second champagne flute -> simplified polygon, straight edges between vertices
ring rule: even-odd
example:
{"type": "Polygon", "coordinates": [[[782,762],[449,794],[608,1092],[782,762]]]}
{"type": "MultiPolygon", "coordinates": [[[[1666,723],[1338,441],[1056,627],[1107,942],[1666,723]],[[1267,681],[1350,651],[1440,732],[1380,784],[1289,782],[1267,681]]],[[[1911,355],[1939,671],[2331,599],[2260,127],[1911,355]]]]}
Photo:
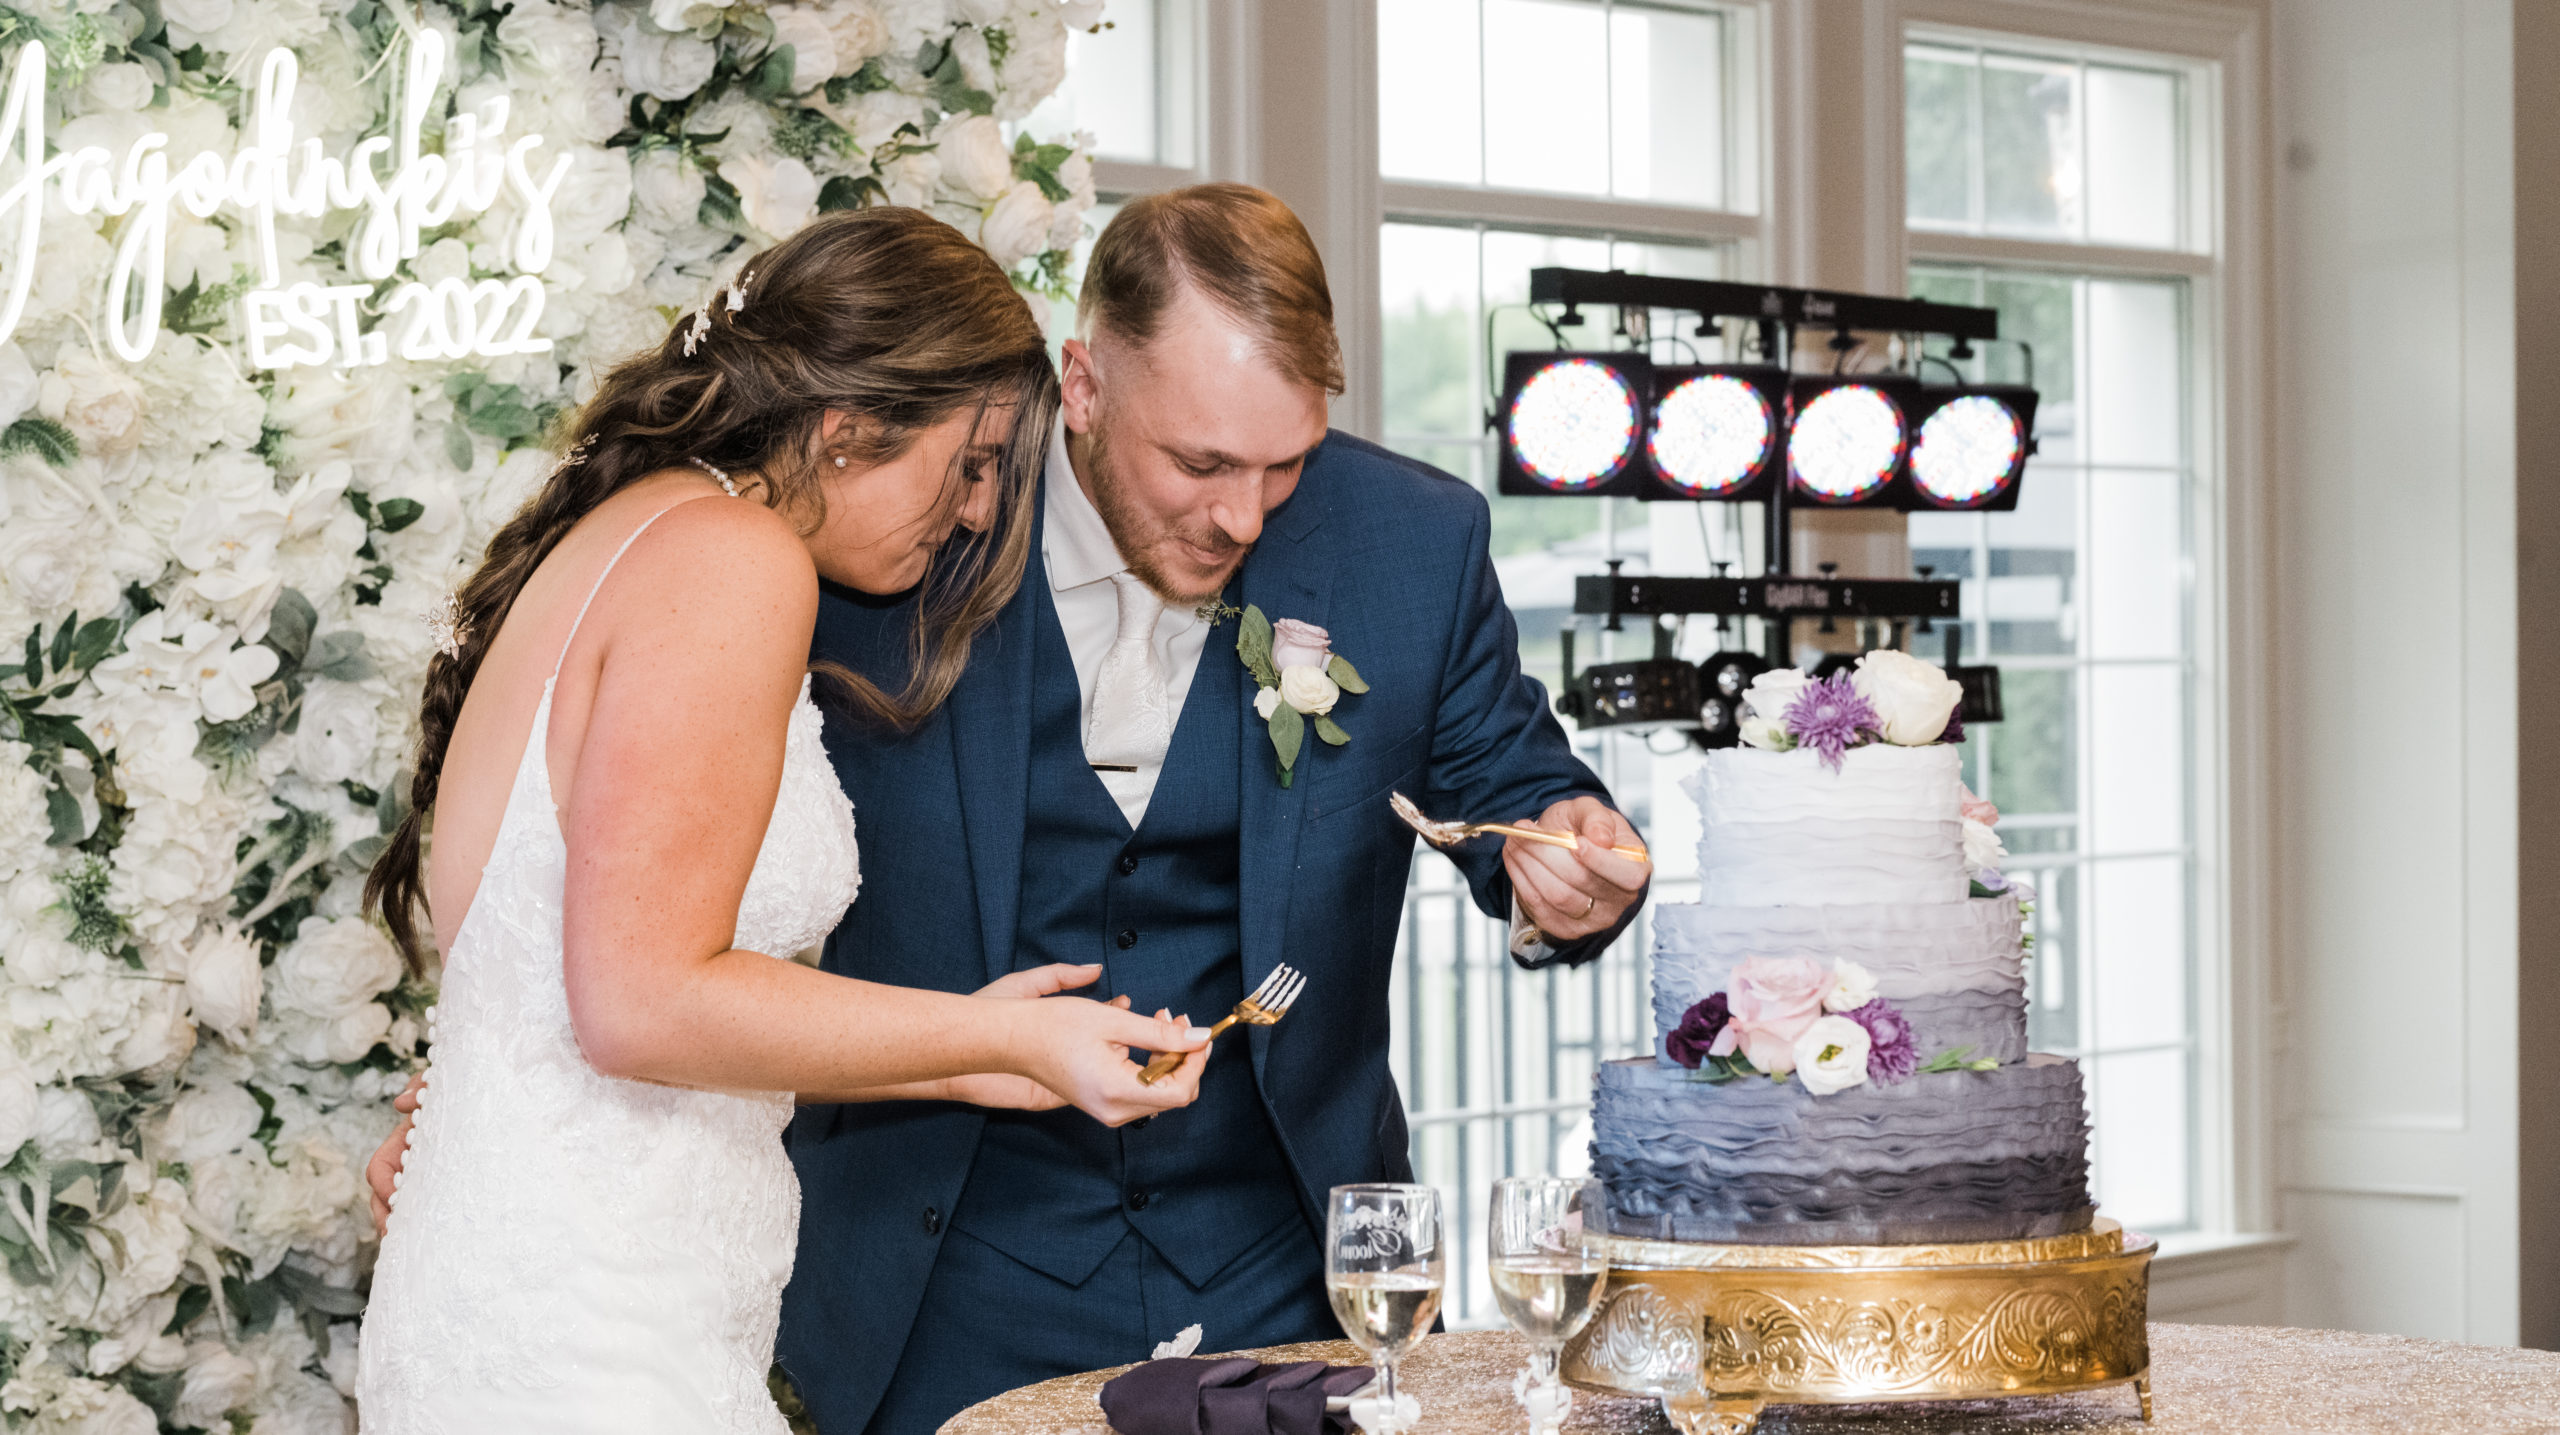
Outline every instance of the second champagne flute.
{"type": "Polygon", "coordinates": [[[1491,1207],[1488,1254],[1490,1278],[1499,1308],[1531,1345],[1529,1380],[1520,1391],[1534,1433],[1545,1435],[1560,1429],[1571,1402],[1569,1391],[1559,1382],[1558,1363],[1563,1346],[1589,1322],[1598,1307],[1607,1271],[1606,1260],[1585,1252],[1572,1225],[1583,1183],[1551,1178],[1508,1178],[1496,1182],[1491,1207]]]}
{"type": "Polygon", "coordinates": [[[1375,1433],[1404,1428],[1395,1380],[1396,1363],[1428,1333],[1441,1307],[1445,1278],[1445,1253],[1437,1192],[1428,1186],[1383,1184],[1338,1186],[1329,1193],[1325,1276],[1332,1308],[1348,1337],[1378,1368],[1372,1417],[1361,1422],[1375,1433]]]}

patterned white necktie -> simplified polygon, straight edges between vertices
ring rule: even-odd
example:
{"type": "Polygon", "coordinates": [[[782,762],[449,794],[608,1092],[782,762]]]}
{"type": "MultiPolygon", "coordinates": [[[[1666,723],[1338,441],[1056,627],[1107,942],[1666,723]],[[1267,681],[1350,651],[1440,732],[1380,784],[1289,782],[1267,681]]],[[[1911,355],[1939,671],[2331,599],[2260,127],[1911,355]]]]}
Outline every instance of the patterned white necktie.
{"type": "Polygon", "coordinates": [[[1154,658],[1153,637],[1163,605],[1138,577],[1125,571],[1112,576],[1118,605],[1118,633],[1097,674],[1085,741],[1088,762],[1097,766],[1123,766],[1144,769],[1160,765],[1170,745],[1171,732],[1162,677],[1154,658]]]}

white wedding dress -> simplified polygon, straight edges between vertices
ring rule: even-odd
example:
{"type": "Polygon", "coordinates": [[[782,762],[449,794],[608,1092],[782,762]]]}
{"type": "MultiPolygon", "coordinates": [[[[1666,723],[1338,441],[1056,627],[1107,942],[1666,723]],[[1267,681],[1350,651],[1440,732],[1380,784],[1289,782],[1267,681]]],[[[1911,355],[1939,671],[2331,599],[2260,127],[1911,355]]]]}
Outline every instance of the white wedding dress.
{"type": "MultiPolygon", "coordinates": [[[[430,1015],[433,1055],[362,1327],[358,1406],[366,1435],[571,1431],[783,1434],[767,1385],[782,1291],[793,1261],[800,1195],[779,1137],[793,1107],[790,1094],[692,1090],[603,1077],[583,1060],[571,1022],[562,975],[562,903],[567,855],[544,760],[554,664],[478,891],[451,946],[438,1011],[430,1015]]],[[[854,899],[859,880],[853,814],[820,743],[821,719],[804,681],[790,720],[778,797],[739,910],[733,946],[786,958],[823,938],[854,899]]]]}

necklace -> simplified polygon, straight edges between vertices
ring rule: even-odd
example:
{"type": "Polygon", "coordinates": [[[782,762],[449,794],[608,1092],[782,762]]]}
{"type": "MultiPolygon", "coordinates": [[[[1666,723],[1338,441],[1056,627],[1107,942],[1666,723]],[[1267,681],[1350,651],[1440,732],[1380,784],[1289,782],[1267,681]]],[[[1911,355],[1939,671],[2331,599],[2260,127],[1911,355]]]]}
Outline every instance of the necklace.
{"type": "Polygon", "coordinates": [[[716,481],[726,494],[733,497],[738,496],[738,490],[729,474],[725,471],[698,457],[690,457],[688,461],[716,481]]]}

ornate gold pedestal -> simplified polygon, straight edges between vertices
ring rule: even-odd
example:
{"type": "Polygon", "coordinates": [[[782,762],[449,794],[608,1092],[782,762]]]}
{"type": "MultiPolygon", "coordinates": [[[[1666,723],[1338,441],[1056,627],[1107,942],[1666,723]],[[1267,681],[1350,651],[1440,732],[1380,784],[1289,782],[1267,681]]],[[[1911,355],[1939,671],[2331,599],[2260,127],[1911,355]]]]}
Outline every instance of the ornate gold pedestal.
{"type": "Polygon", "coordinates": [[[1748,1435],[1766,1404],[1845,1404],[2057,1393],[2130,1383],[2150,1419],[2146,1326],[2148,1265],[2157,1243],[2102,1219],[2090,1232],[2047,1239],[1946,1245],[1793,1247],[1646,1241],[1587,1234],[1580,1239],[1607,1254],[1612,1266],[1600,1316],[1566,1350],[1561,1371],[1569,1383],[1599,1392],[1656,1396],[1684,1435],[1748,1435]]]}

